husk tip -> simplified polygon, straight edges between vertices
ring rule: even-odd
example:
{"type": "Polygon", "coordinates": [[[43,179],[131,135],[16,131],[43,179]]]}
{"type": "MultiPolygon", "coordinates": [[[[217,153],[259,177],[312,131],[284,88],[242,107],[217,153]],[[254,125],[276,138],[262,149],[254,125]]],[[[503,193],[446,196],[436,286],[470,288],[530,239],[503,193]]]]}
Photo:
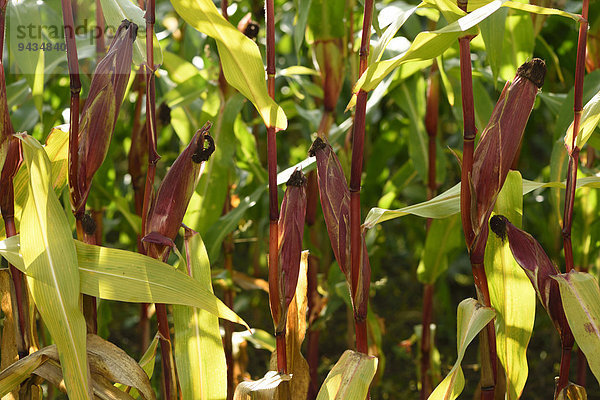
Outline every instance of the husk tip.
{"type": "Polygon", "coordinates": [[[326,143],[322,138],[318,137],[317,137],[310,147],[309,152],[308,151],[309,156],[314,157],[316,153],[316,151],[323,149],[326,147],[326,143]]]}
{"type": "Polygon", "coordinates": [[[489,225],[490,223],[490,228],[496,235],[497,236],[503,240],[506,238],[506,223],[508,222],[507,218],[501,215],[494,215],[490,220],[489,225]]]}
{"type": "Polygon", "coordinates": [[[286,184],[287,186],[291,186],[300,187],[305,185],[307,181],[307,179],[303,173],[301,169],[296,169],[291,175],[286,184]]]}
{"type": "Polygon", "coordinates": [[[523,64],[518,68],[517,75],[521,77],[525,78],[531,81],[539,88],[543,87],[546,72],[546,68],[545,61],[539,58],[533,58],[533,59],[523,64]]]}

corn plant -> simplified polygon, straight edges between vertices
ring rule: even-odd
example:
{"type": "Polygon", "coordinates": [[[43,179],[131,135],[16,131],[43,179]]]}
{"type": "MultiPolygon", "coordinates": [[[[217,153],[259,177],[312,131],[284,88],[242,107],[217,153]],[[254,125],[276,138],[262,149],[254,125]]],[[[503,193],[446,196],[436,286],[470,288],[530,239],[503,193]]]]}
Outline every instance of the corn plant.
{"type": "Polygon", "coordinates": [[[193,399],[432,399],[583,399],[600,397],[600,313],[597,125],[600,121],[600,5],[588,1],[388,0],[213,1],[209,0],[0,0],[0,396],[12,399],[46,398],[193,399]]]}

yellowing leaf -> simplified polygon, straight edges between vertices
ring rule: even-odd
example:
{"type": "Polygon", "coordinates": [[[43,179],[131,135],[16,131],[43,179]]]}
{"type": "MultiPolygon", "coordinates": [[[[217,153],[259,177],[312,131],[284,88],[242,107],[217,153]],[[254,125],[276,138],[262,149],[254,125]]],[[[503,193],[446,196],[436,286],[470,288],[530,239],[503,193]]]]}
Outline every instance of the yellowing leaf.
{"type": "MultiPolygon", "coordinates": [[[[535,308],[536,294],[526,274],[515,261],[510,250],[508,241],[504,242],[495,235],[489,235],[485,255],[485,266],[488,282],[492,307],[496,310],[498,317],[495,322],[497,351],[498,359],[502,363],[507,389],[506,400],[515,400],[520,397],[528,376],[528,367],[526,355],[527,347],[532,333],[535,316],[535,308]]],[[[523,207],[522,194],[522,180],[518,171],[510,171],[504,185],[497,198],[494,209],[495,213],[504,215],[516,225],[520,227],[523,207]]]]}
{"type": "Polygon", "coordinates": [[[600,381],[600,290],[596,280],[591,274],[574,271],[564,274],[560,274],[554,277],[558,282],[563,306],[567,320],[578,345],[586,356],[589,366],[597,380],[600,381]]]}
{"type": "MultiPolygon", "coordinates": [[[[167,264],[141,254],[123,250],[85,244],[71,238],[75,245],[79,267],[80,291],[85,294],[109,300],[128,302],[145,303],[179,304],[203,309],[217,316],[249,327],[245,322],[215,296],[196,281],[167,264]]],[[[0,254],[17,268],[26,273],[22,257],[19,251],[19,235],[12,237],[0,242],[0,254]]]]}
{"type": "Polygon", "coordinates": [[[31,136],[21,135],[24,157],[29,173],[28,196],[23,213],[21,228],[21,234],[24,239],[21,248],[24,266],[30,290],[36,305],[51,335],[59,350],[61,364],[64,372],[66,386],[69,396],[74,399],[93,399],[90,385],[86,353],[86,334],[85,321],[79,307],[79,298],[80,286],[77,257],[70,227],[63,210],[52,186],[51,162],[41,145],[31,136]]]}
{"type": "MultiPolygon", "coordinates": [[[[62,125],[52,129],[47,138],[46,144],[44,148],[51,162],[52,174],[52,185],[55,189],[55,193],[60,194],[67,183],[68,143],[68,125],[62,125]]],[[[20,231],[19,224],[23,207],[27,196],[28,174],[27,170],[24,166],[19,169],[13,180],[15,201],[15,222],[17,231],[20,231]]],[[[3,220],[0,215],[0,238],[5,238],[5,229],[3,220]]]]}
{"type": "MultiPolygon", "coordinates": [[[[178,366],[178,375],[183,399],[192,400],[196,399],[211,400],[225,399],[227,395],[227,366],[220,331],[218,317],[198,308],[175,305],[173,309],[173,318],[175,331],[174,346],[175,361],[178,366]]],[[[187,257],[187,274],[206,290],[212,293],[210,261],[200,235],[195,232],[191,234],[186,230],[185,244],[187,257]]]]}
{"type": "Polygon", "coordinates": [[[346,350],[329,373],[317,396],[317,400],[362,400],[366,398],[370,384],[377,370],[378,360],[376,357],[366,355],[362,353],[349,350],[346,350]]]}
{"type": "Polygon", "coordinates": [[[466,349],[474,338],[494,317],[495,313],[493,309],[488,307],[483,306],[474,299],[469,298],[464,300],[459,304],[457,314],[457,343],[458,357],[453,367],[449,373],[428,398],[430,400],[452,400],[456,399],[463,389],[465,383],[461,365],[466,349]]]}
{"type": "Polygon", "coordinates": [[[199,31],[215,39],[223,68],[223,72],[227,81],[253,103],[267,126],[283,130],[287,128],[287,119],[282,109],[269,97],[266,85],[264,67],[260,53],[256,44],[223,18],[212,1],[208,0],[172,0],[172,4],[177,13],[189,24],[199,31]]]}

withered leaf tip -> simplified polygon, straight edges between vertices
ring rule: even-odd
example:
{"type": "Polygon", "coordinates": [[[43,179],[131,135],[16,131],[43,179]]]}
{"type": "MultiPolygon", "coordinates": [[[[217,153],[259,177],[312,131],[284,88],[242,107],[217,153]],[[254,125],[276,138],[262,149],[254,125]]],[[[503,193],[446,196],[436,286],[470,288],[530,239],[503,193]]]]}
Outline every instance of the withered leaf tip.
{"type": "Polygon", "coordinates": [[[545,61],[539,58],[535,58],[523,64],[519,67],[517,71],[517,75],[530,80],[540,89],[543,85],[544,81],[546,72],[546,68],[545,61]]]}
{"type": "Polygon", "coordinates": [[[507,218],[501,215],[494,215],[490,220],[489,225],[490,223],[490,228],[497,236],[503,240],[505,239],[506,235],[506,226],[507,218]]]}
{"type": "Polygon", "coordinates": [[[317,151],[326,147],[326,144],[324,140],[319,137],[317,137],[311,146],[311,147],[308,152],[309,156],[314,157],[316,152],[317,151]]]}

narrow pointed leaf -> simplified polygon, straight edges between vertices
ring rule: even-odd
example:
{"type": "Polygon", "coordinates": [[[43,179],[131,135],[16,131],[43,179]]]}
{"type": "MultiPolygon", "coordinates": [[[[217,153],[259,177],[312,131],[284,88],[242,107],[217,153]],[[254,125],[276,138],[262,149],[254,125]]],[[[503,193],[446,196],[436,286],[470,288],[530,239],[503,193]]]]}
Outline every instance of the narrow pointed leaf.
{"type": "MultiPolygon", "coordinates": [[[[109,300],[140,303],[156,303],[184,305],[203,309],[217,316],[249,327],[246,323],[215,296],[196,281],[167,264],[141,254],[123,250],[91,245],[72,239],[75,245],[79,267],[79,277],[81,285],[81,293],[109,300]]],[[[22,257],[19,251],[19,234],[0,242],[0,254],[17,268],[26,273],[22,257]]]]}
{"type": "MultiPolygon", "coordinates": [[[[415,215],[426,218],[445,218],[460,212],[460,183],[428,201],[408,206],[400,209],[392,210],[375,207],[371,209],[365,219],[363,226],[369,230],[379,223],[401,217],[407,215],[415,215]]],[[[544,188],[565,188],[565,182],[536,182],[523,179],[523,196],[537,189],[544,188]]],[[[585,187],[600,188],[600,177],[594,176],[588,176],[577,180],[576,188],[585,187]]]]}
{"type": "Polygon", "coordinates": [[[417,270],[417,276],[420,282],[427,284],[433,284],[439,276],[447,270],[448,266],[448,253],[452,250],[462,245],[463,243],[460,230],[460,219],[456,216],[452,216],[448,218],[433,220],[428,233],[422,257],[417,270]]]}
{"type": "MultiPolygon", "coordinates": [[[[584,106],[581,117],[580,129],[577,133],[575,144],[580,150],[589,139],[600,121],[600,91],[584,106]]],[[[572,152],[573,128],[573,124],[572,122],[567,131],[564,140],[565,145],[568,151],[572,152]]]]}
{"type": "Polygon", "coordinates": [[[223,72],[227,81],[253,103],[267,126],[283,130],[287,128],[287,120],[283,111],[269,96],[266,85],[264,67],[260,53],[256,44],[223,18],[212,1],[208,0],[172,0],[172,4],[176,12],[189,24],[197,30],[216,40],[219,54],[223,68],[223,72]]]}
{"type": "MultiPolygon", "coordinates": [[[[174,355],[178,370],[178,375],[183,399],[192,400],[196,399],[211,400],[225,399],[227,395],[227,368],[218,320],[216,316],[198,308],[175,305],[173,309],[173,320],[176,334],[174,340],[174,355]]],[[[199,234],[186,232],[185,242],[187,258],[187,274],[206,290],[212,292],[210,264],[206,250],[199,234]]]]}
{"type": "Polygon", "coordinates": [[[466,349],[478,333],[494,318],[495,314],[494,309],[483,306],[474,299],[465,299],[459,304],[457,314],[457,345],[458,357],[453,367],[449,373],[428,398],[430,400],[453,400],[457,398],[463,390],[465,382],[461,366],[461,363],[464,357],[466,349]]]}
{"type": "MultiPolygon", "coordinates": [[[[536,298],[535,291],[524,272],[515,261],[512,255],[508,244],[494,235],[489,235],[485,255],[485,267],[488,280],[491,304],[496,311],[496,332],[497,354],[504,371],[507,390],[506,400],[515,400],[519,398],[525,385],[528,375],[528,367],[526,354],[533,328],[535,317],[535,304],[536,298]]],[[[523,205],[522,194],[522,180],[518,171],[510,171],[505,183],[498,196],[494,209],[495,213],[505,215],[519,227],[521,223],[523,205]]]]}
{"type": "Polygon", "coordinates": [[[555,276],[554,279],[558,282],[560,289],[560,293],[567,320],[577,343],[586,356],[591,370],[599,383],[600,381],[600,291],[597,281],[592,275],[574,270],[568,273],[555,276]]]}
{"type": "Polygon", "coordinates": [[[22,254],[29,287],[36,305],[54,341],[58,347],[67,390],[71,398],[78,399],[92,398],[89,381],[86,351],[86,334],[85,321],[79,307],[80,282],[77,257],[69,224],[51,183],[51,163],[41,146],[32,136],[22,135],[24,156],[30,177],[27,201],[23,213],[21,232],[23,239],[22,254]]]}
{"type": "Polygon", "coordinates": [[[370,356],[350,350],[346,350],[332,369],[327,376],[317,396],[317,400],[361,400],[366,398],[370,384],[377,370],[378,360],[376,357],[370,356]]]}
{"type": "Polygon", "coordinates": [[[455,43],[458,38],[466,33],[477,34],[477,29],[475,27],[479,22],[496,11],[507,0],[496,0],[488,4],[450,24],[438,30],[419,33],[407,51],[399,56],[389,60],[380,61],[373,64],[365,71],[354,86],[353,91],[356,94],[360,90],[371,91],[389,74],[402,64],[412,61],[421,61],[430,59],[438,56],[455,43]]]}

